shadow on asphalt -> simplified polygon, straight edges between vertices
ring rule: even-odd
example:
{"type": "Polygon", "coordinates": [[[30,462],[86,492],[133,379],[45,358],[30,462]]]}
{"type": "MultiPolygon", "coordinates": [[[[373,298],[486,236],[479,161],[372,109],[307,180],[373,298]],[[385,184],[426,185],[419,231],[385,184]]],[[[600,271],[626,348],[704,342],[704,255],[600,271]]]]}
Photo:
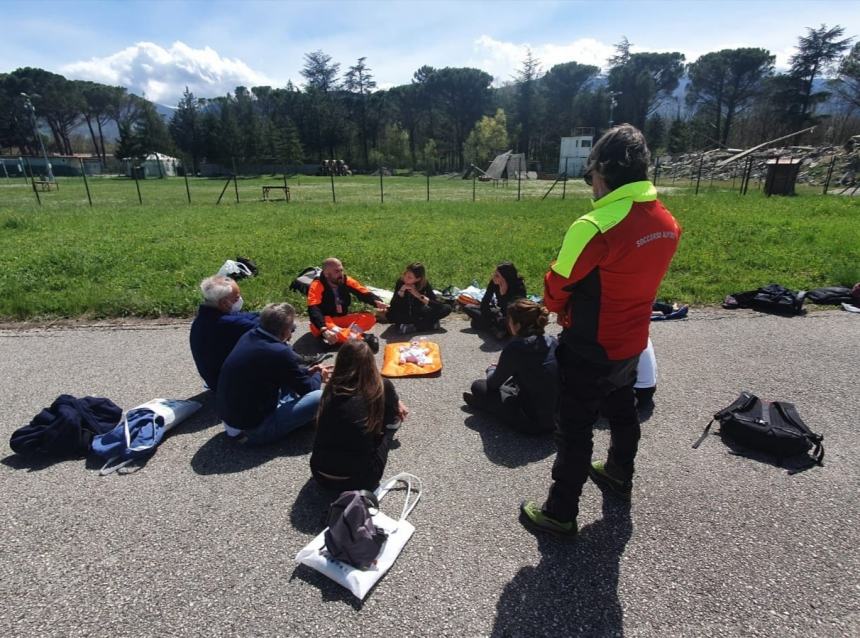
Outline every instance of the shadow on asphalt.
{"type": "Polygon", "coordinates": [[[744,447],[727,438],[722,438],[718,435],[707,438],[715,438],[721,441],[728,449],[729,454],[742,457],[751,461],[760,462],[786,471],[787,474],[792,475],[802,473],[817,467],[817,466],[808,454],[803,454],[787,458],[781,459],[773,455],[761,452],[744,447]]]}
{"type": "Polygon", "coordinates": [[[314,337],[309,331],[295,341],[291,343],[291,345],[295,352],[305,355],[321,353],[329,351],[318,338],[314,337]]]}
{"type": "Polygon", "coordinates": [[[573,543],[564,543],[544,534],[536,534],[541,557],[539,565],[523,567],[505,587],[496,606],[496,619],[491,636],[496,637],[550,635],[609,636],[623,636],[623,612],[618,595],[619,563],[633,531],[629,505],[607,496],[603,503],[603,518],[582,528],[573,543]]]}
{"type": "Polygon", "coordinates": [[[448,331],[444,328],[434,329],[422,331],[418,331],[407,334],[401,334],[396,324],[391,324],[386,327],[384,331],[378,335],[380,339],[384,340],[389,343],[394,342],[408,342],[414,338],[418,338],[423,336],[432,338],[432,336],[446,334],[448,331]]]}
{"type": "Polygon", "coordinates": [[[327,490],[319,485],[312,476],[301,489],[297,495],[290,512],[290,520],[293,527],[303,533],[316,535],[326,527],[326,517],[330,504],[339,496],[336,491],[327,490]]]}
{"type": "Polygon", "coordinates": [[[79,462],[86,457],[80,456],[76,456],[60,458],[56,457],[32,456],[22,455],[13,453],[0,460],[0,464],[15,470],[25,470],[29,472],[41,471],[50,467],[56,464],[68,462],[79,462]]]}
{"type": "MultiPolygon", "coordinates": [[[[307,566],[303,564],[298,564],[290,578],[290,581],[297,578],[319,589],[321,593],[321,599],[325,602],[342,602],[350,606],[357,611],[361,610],[363,606],[363,601],[359,600],[350,592],[327,577],[307,566]]],[[[367,595],[365,599],[371,597],[375,588],[380,583],[377,582],[367,595]]],[[[384,580],[383,577],[380,582],[384,580]]]]}
{"type": "Polygon", "coordinates": [[[251,446],[231,441],[222,430],[200,447],[191,460],[192,469],[198,474],[205,475],[237,473],[257,467],[275,458],[282,456],[299,456],[307,454],[311,451],[314,438],[314,428],[306,426],[289,434],[285,439],[269,446],[251,446]]]}
{"type": "Polygon", "coordinates": [[[499,341],[492,336],[482,331],[477,331],[472,328],[463,328],[460,332],[464,334],[474,334],[478,336],[482,342],[478,349],[484,352],[500,352],[504,347],[505,343],[499,341]]]}
{"type": "Polygon", "coordinates": [[[464,422],[465,426],[477,432],[481,437],[485,455],[494,464],[510,468],[518,467],[542,460],[555,453],[556,447],[553,438],[549,435],[531,436],[518,433],[495,420],[491,416],[478,412],[468,415],[464,422]]]}
{"type": "Polygon", "coordinates": [[[198,432],[219,424],[221,420],[218,416],[216,410],[215,393],[207,390],[187,399],[192,401],[196,401],[202,404],[201,408],[185,421],[181,423],[169,432],[167,437],[181,436],[198,432]]]}

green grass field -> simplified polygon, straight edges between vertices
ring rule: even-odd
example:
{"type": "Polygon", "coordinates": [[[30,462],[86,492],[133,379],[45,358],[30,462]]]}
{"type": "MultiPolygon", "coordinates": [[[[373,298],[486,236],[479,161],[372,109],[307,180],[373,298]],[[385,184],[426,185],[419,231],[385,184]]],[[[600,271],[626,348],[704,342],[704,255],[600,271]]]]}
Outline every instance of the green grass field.
{"type": "MultiPolygon", "coordinates": [[[[349,272],[369,285],[390,288],[407,261],[424,260],[434,286],[467,285],[474,279],[485,284],[497,260],[511,259],[521,268],[531,292],[541,293],[541,277],[557,250],[568,224],[589,210],[588,191],[581,182],[569,182],[566,201],[561,200],[561,184],[546,200],[540,201],[550,182],[523,182],[522,201],[518,201],[515,181],[504,188],[478,182],[472,203],[472,182],[441,177],[431,179],[431,201],[427,203],[424,177],[384,178],[385,200],[380,206],[378,176],[336,179],[337,205],[331,204],[331,182],[326,178],[290,179],[293,202],[259,202],[261,184],[277,184],[280,178],[239,180],[241,203],[237,206],[232,184],[219,207],[215,203],[224,181],[195,179],[191,182],[192,206],[187,204],[183,178],[141,181],[143,206],[138,204],[134,181],[108,178],[90,179],[95,207],[89,208],[81,179],[63,179],[58,192],[43,193],[42,207],[22,180],[0,180],[0,319],[191,315],[198,302],[198,281],[238,254],[256,259],[262,275],[242,284],[248,308],[258,308],[270,301],[285,299],[302,306],[302,299],[286,290],[295,273],[329,255],[341,256],[349,272]]],[[[662,198],[684,228],[681,246],[661,290],[661,298],[703,304],[717,304],[727,293],[777,282],[796,289],[860,281],[860,199],[821,196],[810,189],[793,198],[766,198],[756,191],[743,197],[726,190],[704,188],[698,198],[679,183],[675,188],[663,187],[662,198]]]]}

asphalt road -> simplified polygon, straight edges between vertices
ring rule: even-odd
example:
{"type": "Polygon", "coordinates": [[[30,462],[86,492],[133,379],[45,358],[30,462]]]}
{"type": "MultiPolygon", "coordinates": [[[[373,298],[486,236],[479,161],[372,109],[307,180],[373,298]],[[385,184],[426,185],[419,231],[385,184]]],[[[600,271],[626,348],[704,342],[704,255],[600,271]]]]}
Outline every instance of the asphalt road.
{"type": "MultiPolygon", "coordinates": [[[[632,509],[606,500],[590,482],[583,493],[579,540],[570,546],[529,535],[516,520],[521,497],[544,497],[555,449],[551,438],[526,438],[462,410],[460,394],[497,355],[498,344],[483,341],[459,319],[448,320],[439,336],[445,366],[440,378],[403,380],[395,385],[412,412],[389,459],[388,474],[405,470],[423,477],[427,491],[410,518],[418,529],[391,571],[361,604],[337,585],[292,561],[295,553],[320,531],[327,500],[309,479],[308,459],[313,431],[300,432],[278,447],[263,451],[234,446],[226,440],[210,405],[172,433],[151,460],[137,472],[100,478],[97,462],[80,459],[33,467],[10,454],[7,437],[60,394],[107,396],[126,409],[154,397],[189,398],[202,392],[187,347],[187,324],[0,330],[1,457],[0,636],[171,636],[176,635],[387,636],[860,636],[860,506],[860,439],[857,435],[860,317],[833,310],[788,320],[742,311],[694,310],[688,320],[651,324],[660,369],[656,409],[643,428],[632,509]],[[792,400],[813,430],[825,433],[826,465],[793,475],[772,464],[735,455],[715,436],[696,451],[690,448],[713,412],[729,403],[742,388],[771,399],[792,400]]],[[[607,431],[596,430],[596,453],[606,449],[607,431]]],[[[399,512],[396,495],[384,509],[399,512]]]]}

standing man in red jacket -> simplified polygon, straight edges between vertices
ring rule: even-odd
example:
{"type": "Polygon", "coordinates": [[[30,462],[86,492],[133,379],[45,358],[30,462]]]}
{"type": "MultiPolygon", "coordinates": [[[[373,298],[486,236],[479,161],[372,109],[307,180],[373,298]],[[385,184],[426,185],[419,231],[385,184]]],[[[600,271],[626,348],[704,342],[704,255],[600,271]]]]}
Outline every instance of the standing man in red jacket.
{"type": "Polygon", "coordinates": [[[651,158],[642,132],[627,123],[609,129],[593,147],[584,179],[594,193],[593,211],[577,219],[568,229],[558,256],[545,276],[544,304],[557,314],[563,328],[557,353],[560,385],[556,436],[558,451],[552,471],[553,482],[543,507],[533,501],[522,502],[520,520],[529,530],[570,538],[576,536],[579,498],[588,476],[604,490],[629,501],[640,430],[633,389],[638,359],[647,344],[652,303],[677,248],[681,230],[675,219],[657,198],[657,191],[646,175],[651,158]],[[593,426],[601,412],[610,420],[611,441],[606,462],[592,462],[593,426]]]}

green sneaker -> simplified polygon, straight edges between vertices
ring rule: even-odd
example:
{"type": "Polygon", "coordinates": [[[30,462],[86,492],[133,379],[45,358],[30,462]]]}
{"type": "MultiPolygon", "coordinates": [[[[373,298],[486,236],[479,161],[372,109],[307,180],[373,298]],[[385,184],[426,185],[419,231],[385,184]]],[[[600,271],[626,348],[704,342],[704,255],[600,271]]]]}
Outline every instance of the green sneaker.
{"type": "Polygon", "coordinates": [[[523,500],[520,506],[520,522],[529,530],[533,532],[544,532],[552,534],[560,538],[570,541],[577,535],[577,528],[576,521],[566,522],[560,522],[544,514],[540,506],[533,501],[527,500],[523,500]]]}
{"type": "Polygon", "coordinates": [[[632,493],[632,480],[622,480],[614,477],[606,470],[604,461],[594,461],[589,468],[589,475],[593,482],[603,490],[607,490],[623,500],[630,501],[632,493]]]}

